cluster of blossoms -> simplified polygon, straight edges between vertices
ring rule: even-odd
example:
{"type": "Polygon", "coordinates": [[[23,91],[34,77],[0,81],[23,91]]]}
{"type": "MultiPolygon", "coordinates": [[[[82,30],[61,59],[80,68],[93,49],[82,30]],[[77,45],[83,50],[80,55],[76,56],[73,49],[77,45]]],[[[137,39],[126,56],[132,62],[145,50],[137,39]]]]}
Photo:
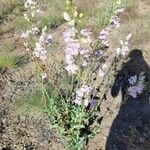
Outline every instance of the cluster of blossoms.
{"type": "Polygon", "coordinates": [[[80,55],[82,58],[82,66],[85,67],[90,63],[90,57],[92,53],[92,52],[89,45],[90,45],[91,41],[92,43],[91,37],[92,31],[89,29],[82,29],[80,32],[81,36],[82,36],[81,40],[82,46],[80,51],[80,55]]]}
{"type": "Polygon", "coordinates": [[[78,68],[78,67],[75,63],[75,58],[78,54],[79,56],[80,45],[79,41],[76,39],[75,38],[76,33],[75,32],[75,28],[70,28],[70,29],[64,32],[64,38],[67,45],[65,51],[66,55],[65,58],[66,56],[66,61],[67,65],[66,70],[67,70],[69,74],[75,74],[77,72],[78,68]]]}
{"type": "Polygon", "coordinates": [[[25,4],[24,5],[27,10],[27,13],[24,13],[24,17],[29,23],[30,21],[30,19],[35,17],[37,9],[36,7],[38,6],[36,6],[37,4],[38,3],[33,0],[26,0],[25,4]]]}
{"type": "Polygon", "coordinates": [[[34,38],[37,42],[35,43],[35,47],[33,51],[32,49],[33,53],[33,56],[43,61],[44,60],[46,60],[47,56],[47,49],[46,51],[47,46],[51,45],[52,43],[52,38],[51,34],[47,34],[46,32],[47,28],[46,25],[42,30],[42,32],[39,38],[38,39],[38,35],[40,32],[38,28],[39,27],[37,27],[33,25],[32,24],[32,29],[30,30],[28,30],[24,32],[22,32],[21,37],[22,38],[25,40],[24,45],[26,49],[26,51],[30,51],[30,48],[31,50],[29,43],[30,37],[31,35],[33,39],[34,38]]]}
{"type": "MultiPolygon", "coordinates": [[[[27,51],[30,52],[33,57],[38,59],[41,63],[42,66],[43,62],[44,61],[47,59],[47,49],[52,43],[52,35],[47,33],[47,28],[46,26],[42,28],[42,33],[36,25],[32,25],[30,29],[24,32],[25,31],[22,31],[21,38],[24,39],[24,43],[23,43],[27,51]]],[[[38,9],[37,2],[36,2],[32,0],[26,0],[25,5],[26,10],[27,8],[27,12],[28,13],[24,14],[25,19],[29,22],[33,21],[32,20],[28,18],[32,17],[32,19],[38,14],[35,12],[39,12],[40,9],[38,9]]],[[[45,70],[42,74],[42,77],[43,79],[46,78],[47,74],[46,76],[45,70]]]]}
{"type": "MultiPolygon", "coordinates": [[[[81,17],[82,19],[83,14],[78,14],[78,13],[75,7],[73,18],[69,17],[73,15],[70,15],[66,12],[64,12],[64,19],[68,22],[69,26],[69,28],[63,33],[64,39],[64,40],[66,43],[65,55],[66,59],[66,65],[67,63],[66,69],[69,74],[76,74],[80,67],[87,67],[90,62],[90,57],[92,52],[90,48],[91,39],[91,35],[92,33],[90,29],[82,29],[80,30],[76,28],[76,24],[81,22],[81,17]]],[[[92,95],[93,89],[91,86],[83,85],[74,93],[76,93],[76,97],[74,101],[75,104],[80,105],[81,105],[82,102],[86,107],[91,103],[92,107],[94,105],[93,101],[89,101],[91,93],[92,95]]],[[[70,3],[70,1],[66,1],[67,5],[71,4],[70,3]]]]}
{"type": "Polygon", "coordinates": [[[24,19],[28,21],[29,22],[34,19],[37,14],[41,16],[45,15],[44,14],[44,10],[43,12],[38,6],[36,1],[32,0],[26,0],[24,5],[25,9],[27,9],[26,13],[22,14],[24,15],[24,19]]]}
{"type": "Polygon", "coordinates": [[[103,44],[107,47],[109,47],[108,36],[109,36],[110,28],[108,27],[104,29],[100,32],[99,38],[102,44],[103,44]]]}
{"type": "MultiPolygon", "coordinates": [[[[67,62],[66,70],[67,70],[69,74],[76,74],[79,68],[79,67],[76,63],[76,59],[78,55],[82,56],[82,66],[84,66],[84,67],[88,65],[88,63],[87,61],[90,56],[90,51],[87,45],[89,45],[91,43],[91,39],[90,34],[91,36],[91,31],[90,29],[86,29],[80,30],[82,31],[77,30],[75,25],[77,22],[81,22],[81,20],[79,20],[83,17],[83,13],[79,14],[78,13],[75,8],[73,16],[73,18],[71,18],[69,14],[66,12],[64,12],[64,18],[68,23],[71,26],[63,33],[64,39],[64,40],[66,43],[66,47],[65,51],[66,57],[66,64],[67,62]],[[79,38],[78,38],[77,35],[83,36],[79,38]]],[[[67,5],[70,5],[70,2],[68,1],[66,1],[67,5]]]]}
{"type": "Polygon", "coordinates": [[[113,15],[110,21],[111,24],[113,28],[119,28],[120,26],[120,16],[119,18],[120,14],[124,11],[124,8],[120,8],[122,9],[117,9],[114,16],[113,15]]]}
{"type": "Polygon", "coordinates": [[[24,3],[25,8],[28,8],[33,6],[37,3],[35,1],[31,0],[26,0],[25,5],[24,3]]]}
{"type": "Polygon", "coordinates": [[[29,45],[30,36],[37,36],[39,33],[40,32],[37,26],[33,25],[32,26],[31,30],[23,31],[22,30],[21,38],[25,40],[24,41],[23,45],[25,46],[27,52],[28,51],[30,50],[29,45]]]}
{"type": "Polygon", "coordinates": [[[33,55],[41,60],[42,60],[42,61],[47,59],[47,52],[46,48],[47,46],[52,44],[52,36],[51,35],[46,33],[47,27],[46,26],[42,29],[42,33],[38,40],[39,41],[35,43],[35,47],[33,53],[33,55]]]}
{"type": "Polygon", "coordinates": [[[67,70],[69,74],[75,74],[79,68],[78,67],[75,63],[75,58],[80,55],[81,57],[82,55],[82,66],[84,66],[84,67],[88,65],[88,59],[90,56],[90,52],[89,48],[85,46],[85,44],[86,44],[91,42],[90,33],[91,33],[88,29],[84,29],[80,31],[83,36],[83,38],[79,39],[76,38],[76,36],[77,30],[73,27],[65,31],[63,35],[64,35],[64,41],[65,41],[67,45],[65,50],[66,56],[66,61],[67,65],[66,70],[67,70]],[[84,43],[84,45],[82,45],[81,43],[84,43]]]}
{"type": "Polygon", "coordinates": [[[134,98],[135,98],[140,94],[143,92],[145,85],[144,87],[144,82],[145,78],[144,73],[141,73],[139,77],[139,79],[137,76],[133,76],[128,79],[129,83],[130,83],[130,87],[128,89],[128,94],[134,98]]]}
{"type": "Polygon", "coordinates": [[[132,35],[133,34],[129,33],[126,38],[125,42],[121,40],[120,42],[121,46],[121,48],[117,48],[116,50],[118,55],[122,55],[125,59],[126,58],[127,54],[128,56],[130,44],[131,42],[132,35]]]}
{"type": "Polygon", "coordinates": [[[114,17],[113,15],[112,18],[110,20],[110,26],[109,26],[105,28],[100,32],[99,39],[101,42],[101,43],[107,47],[109,47],[110,46],[108,40],[109,33],[115,28],[119,28],[120,26],[120,17],[119,19],[120,12],[121,14],[124,10],[124,8],[119,9],[120,2],[119,4],[118,2],[118,6],[117,9],[114,13],[114,17]]]}
{"type": "Polygon", "coordinates": [[[90,96],[93,92],[93,88],[89,86],[85,85],[82,85],[76,92],[76,99],[74,101],[77,105],[81,105],[82,101],[86,107],[87,105],[88,107],[89,102],[89,98],[90,96]]]}
{"type": "Polygon", "coordinates": [[[99,78],[100,77],[104,77],[106,73],[107,69],[108,68],[106,64],[103,63],[101,66],[101,68],[99,68],[98,73],[99,78]]]}

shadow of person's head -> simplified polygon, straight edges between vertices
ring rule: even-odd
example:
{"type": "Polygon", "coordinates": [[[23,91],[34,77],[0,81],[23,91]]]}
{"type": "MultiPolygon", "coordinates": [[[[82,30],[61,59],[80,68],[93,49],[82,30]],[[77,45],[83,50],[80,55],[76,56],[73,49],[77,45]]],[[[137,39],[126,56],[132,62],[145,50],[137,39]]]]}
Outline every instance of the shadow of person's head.
{"type": "MultiPolygon", "coordinates": [[[[118,149],[125,150],[129,149],[129,144],[125,141],[129,142],[127,138],[126,137],[130,138],[129,136],[133,131],[133,130],[137,132],[138,136],[142,137],[143,135],[143,131],[141,131],[145,129],[145,126],[150,128],[149,126],[150,124],[150,102],[149,104],[150,96],[150,68],[148,64],[145,60],[142,51],[143,50],[133,49],[128,56],[128,60],[122,64],[121,69],[118,71],[113,84],[111,88],[111,93],[112,97],[114,97],[118,96],[117,99],[121,101],[118,114],[114,120],[110,129],[109,135],[107,139],[106,148],[105,150],[114,150],[118,149]]],[[[139,142],[140,140],[137,138],[135,139],[139,142]]],[[[149,137],[149,133],[148,131],[148,135],[149,137]]]]}
{"type": "Polygon", "coordinates": [[[129,58],[132,59],[139,58],[143,58],[143,55],[141,50],[135,49],[131,51],[129,55],[129,58]]]}
{"type": "Polygon", "coordinates": [[[148,80],[150,75],[150,69],[148,65],[144,59],[144,57],[141,50],[137,49],[135,49],[131,51],[129,55],[128,54],[129,60],[127,62],[123,63],[122,67],[121,68],[118,72],[115,78],[114,84],[113,85],[111,89],[111,95],[114,97],[116,97],[118,94],[120,90],[122,92],[122,96],[126,95],[126,90],[128,86],[129,88],[129,84],[128,80],[131,76],[135,76],[139,77],[142,72],[144,72],[145,77],[146,75],[146,80],[148,80]]]}

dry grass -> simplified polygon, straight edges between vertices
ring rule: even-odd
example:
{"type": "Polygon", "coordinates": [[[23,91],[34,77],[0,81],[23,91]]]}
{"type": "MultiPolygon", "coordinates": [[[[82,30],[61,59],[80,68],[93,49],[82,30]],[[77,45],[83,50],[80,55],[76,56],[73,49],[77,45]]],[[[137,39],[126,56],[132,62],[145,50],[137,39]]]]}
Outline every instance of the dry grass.
{"type": "Polygon", "coordinates": [[[1,0],[0,3],[0,20],[4,19],[5,17],[5,15],[12,13],[14,8],[19,7],[22,5],[23,0],[1,0]]]}
{"type": "Polygon", "coordinates": [[[138,48],[139,49],[145,49],[145,52],[150,56],[149,48],[148,47],[149,43],[150,31],[149,29],[150,25],[150,19],[149,21],[150,15],[150,10],[149,13],[144,13],[139,9],[141,6],[141,2],[144,6],[145,4],[145,3],[141,1],[139,1],[139,5],[132,9],[128,9],[125,11],[121,17],[121,28],[120,26],[119,30],[115,30],[110,36],[111,36],[111,41],[113,41],[113,45],[114,45],[113,49],[117,48],[120,44],[120,40],[124,39],[128,34],[129,33],[131,32],[133,36],[132,41],[132,49],[138,48]]]}

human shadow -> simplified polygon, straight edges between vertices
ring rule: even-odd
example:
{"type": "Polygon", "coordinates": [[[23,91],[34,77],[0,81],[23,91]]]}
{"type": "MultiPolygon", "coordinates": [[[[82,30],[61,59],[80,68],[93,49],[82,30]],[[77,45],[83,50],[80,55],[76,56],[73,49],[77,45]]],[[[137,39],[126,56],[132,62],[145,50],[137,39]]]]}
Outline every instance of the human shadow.
{"type": "Polygon", "coordinates": [[[140,76],[141,72],[144,72],[145,80],[144,84],[150,85],[150,70],[149,66],[144,59],[143,54],[142,56],[142,51],[137,49],[133,49],[129,55],[129,59],[130,58],[128,62],[123,64],[121,69],[116,76],[114,83],[111,89],[111,94],[114,98],[118,96],[119,92],[121,92],[122,96],[122,102],[117,116],[114,120],[113,123],[109,132],[109,136],[108,136],[105,150],[150,150],[150,101],[149,103],[150,97],[150,90],[149,86],[145,86],[145,88],[142,93],[135,98],[134,99],[131,95],[127,97],[127,90],[129,87],[129,78],[136,75],[138,77],[140,76]]]}

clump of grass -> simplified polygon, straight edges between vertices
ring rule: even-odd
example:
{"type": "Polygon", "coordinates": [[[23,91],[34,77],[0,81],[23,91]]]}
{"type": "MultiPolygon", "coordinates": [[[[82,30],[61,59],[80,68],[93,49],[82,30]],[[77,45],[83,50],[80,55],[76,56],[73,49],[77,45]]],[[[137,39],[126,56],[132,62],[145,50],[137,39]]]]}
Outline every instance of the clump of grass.
{"type": "Polygon", "coordinates": [[[41,31],[43,27],[46,26],[50,29],[57,27],[57,26],[63,22],[63,21],[62,17],[58,16],[49,16],[49,15],[43,18],[42,19],[39,25],[38,26],[41,31]]]}
{"type": "Polygon", "coordinates": [[[7,53],[12,52],[15,50],[15,45],[12,41],[8,40],[6,41],[5,41],[1,44],[0,48],[1,52],[4,52],[6,53],[9,52],[7,53]]]}
{"type": "Polygon", "coordinates": [[[3,68],[10,68],[15,67],[18,63],[18,56],[16,56],[16,53],[5,53],[4,55],[4,53],[0,55],[0,66],[1,70],[3,68]]]}
{"type": "Polygon", "coordinates": [[[42,113],[44,111],[45,107],[45,103],[42,97],[43,97],[43,95],[41,91],[37,89],[38,90],[32,91],[28,94],[25,96],[21,97],[21,99],[17,101],[15,105],[19,112],[28,114],[29,113],[33,112],[35,109],[35,111],[39,111],[40,114],[40,112],[42,113]]]}
{"type": "MultiPolygon", "coordinates": [[[[38,4],[44,9],[41,11],[44,11],[44,16],[38,16],[34,18],[34,22],[37,23],[38,27],[40,30],[45,26],[47,26],[50,30],[50,28],[54,28],[56,27],[63,22],[63,19],[61,13],[62,7],[63,9],[62,1],[58,0],[54,1],[50,0],[49,2],[49,0],[45,0],[43,3],[43,1],[39,1],[38,4]]],[[[22,30],[24,31],[28,29],[32,26],[31,22],[29,22],[26,20],[25,20],[23,16],[22,16],[18,17],[18,18],[14,20],[13,25],[14,26],[18,29],[22,30]]],[[[22,7],[17,7],[15,11],[17,12],[15,13],[20,12],[20,8],[23,12],[24,10],[24,8],[22,7]]]]}
{"type": "MultiPolygon", "coordinates": [[[[105,0],[101,1],[95,0],[74,0],[79,10],[79,11],[83,12],[86,18],[88,18],[88,21],[86,25],[87,26],[93,29],[93,31],[95,35],[95,38],[98,35],[101,30],[109,24],[110,19],[112,16],[114,12],[116,6],[116,2],[117,4],[118,0],[105,0]]],[[[135,0],[122,0],[121,3],[120,7],[131,9],[136,7],[137,3],[135,0]]]]}
{"type": "Polygon", "coordinates": [[[84,24],[85,28],[87,26],[93,29],[94,35],[96,37],[97,37],[100,31],[109,24],[110,19],[112,16],[114,12],[115,6],[116,6],[115,3],[117,1],[109,0],[111,1],[103,0],[105,1],[101,1],[95,0],[97,1],[91,0],[84,0],[78,1],[80,0],[75,0],[75,2],[79,10],[79,12],[83,12],[86,19],[84,20],[89,20],[84,24]]]}
{"type": "Polygon", "coordinates": [[[15,8],[20,9],[21,8],[23,4],[23,0],[18,0],[20,1],[16,0],[1,0],[0,3],[0,20],[4,19],[5,16],[10,13],[13,12],[13,11],[15,8]]]}
{"type": "Polygon", "coordinates": [[[0,50],[1,51],[0,54],[0,66],[1,70],[9,68],[12,68],[18,66],[18,65],[21,60],[20,61],[21,55],[15,52],[16,46],[15,48],[15,44],[11,41],[7,41],[5,42],[1,45],[0,50]]]}
{"type": "Polygon", "coordinates": [[[17,29],[23,30],[23,31],[28,29],[31,25],[31,23],[26,20],[21,16],[19,17],[17,17],[13,22],[13,26],[17,29]]]}
{"type": "Polygon", "coordinates": [[[122,7],[126,7],[127,8],[132,9],[136,7],[138,2],[137,0],[123,0],[121,1],[122,3],[122,7]]]}

